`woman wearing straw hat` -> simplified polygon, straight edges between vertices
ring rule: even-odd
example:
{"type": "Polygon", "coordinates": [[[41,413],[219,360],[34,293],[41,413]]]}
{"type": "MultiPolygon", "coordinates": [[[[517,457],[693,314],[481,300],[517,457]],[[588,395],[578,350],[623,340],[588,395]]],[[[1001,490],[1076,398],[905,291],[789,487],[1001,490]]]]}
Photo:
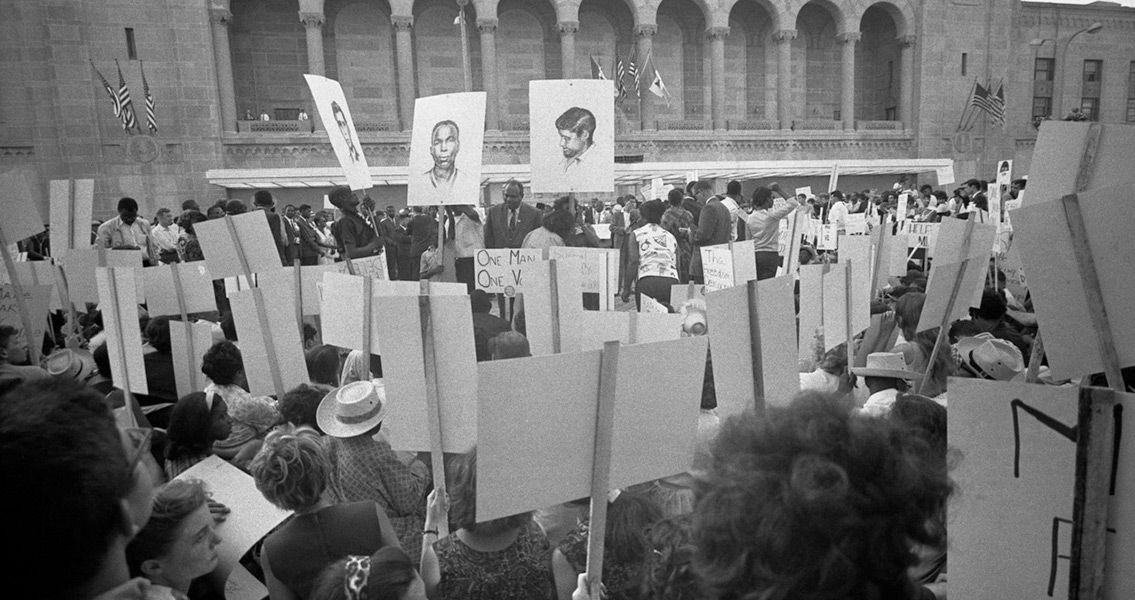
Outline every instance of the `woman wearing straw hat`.
{"type": "Polygon", "coordinates": [[[860,410],[863,415],[882,417],[887,416],[899,393],[909,390],[908,381],[920,379],[922,375],[910,370],[902,353],[876,352],[868,355],[865,367],[852,367],[852,374],[862,377],[871,395],[860,410]]]}
{"type": "Polygon", "coordinates": [[[429,472],[423,463],[413,458],[407,465],[384,439],[374,439],[381,429],[388,405],[382,380],[364,380],[345,385],[327,394],[317,410],[317,424],[331,439],[328,445],[333,481],[337,482],[337,492],[345,502],[376,501],[389,517],[395,533],[409,556],[416,561],[420,555],[421,533],[425,520],[425,494],[430,481],[429,472]]]}

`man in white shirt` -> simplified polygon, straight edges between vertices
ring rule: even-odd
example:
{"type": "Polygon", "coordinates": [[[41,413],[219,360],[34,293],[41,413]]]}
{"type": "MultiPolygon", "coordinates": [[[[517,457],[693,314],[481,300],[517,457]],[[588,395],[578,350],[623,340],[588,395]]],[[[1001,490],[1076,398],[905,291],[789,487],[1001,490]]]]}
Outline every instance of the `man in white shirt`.
{"type": "Polygon", "coordinates": [[[878,352],[869,354],[866,367],[855,367],[851,369],[852,374],[863,378],[870,395],[860,410],[861,415],[879,417],[887,417],[898,395],[910,389],[907,382],[921,379],[922,375],[908,370],[903,353],[878,352]]]}
{"type": "Polygon", "coordinates": [[[738,231],[744,229],[738,227],[739,215],[742,215],[740,206],[743,202],[741,191],[741,185],[739,181],[732,180],[728,182],[726,193],[721,199],[721,203],[728,209],[732,224],[731,230],[733,242],[743,238],[743,235],[739,235],[738,231]]]}
{"type": "Polygon", "coordinates": [[[97,242],[99,246],[110,249],[122,249],[139,250],[143,257],[144,264],[149,267],[156,263],[157,252],[148,221],[138,219],[138,202],[132,198],[125,197],[120,199],[117,205],[118,217],[113,218],[100,225],[97,232],[97,242]]]}
{"type": "Polygon", "coordinates": [[[177,243],[182,233],[180,226],[174,222],[172,212],[169,208],[163,207],[158,210],[156,216],[157,224],[152,229],[153,240],[158,250],[159,258],[162,263],[169,264],[179,262],[177,251],[177,243]]]}
{"type": "Polygon", "coordinates": [[[828,224],[835,224],[838,230],[846,230],[847,222],[847,218],[849,211],[843,195],[841,191],[837,190],[831,192],[831,203],[828,215],[828,224]]]}
{"type": "Polygon", "coordinates": [[[449,212],[448,220],[451,227],[447,233],[454,240],[455,262],[455,277],[457,282],[466,284],[469,295],[475,288],[475,269],[474,260],[477,250],[485,248],[482,218],[472,205],[453,205],[446,208],[449,212]]]}

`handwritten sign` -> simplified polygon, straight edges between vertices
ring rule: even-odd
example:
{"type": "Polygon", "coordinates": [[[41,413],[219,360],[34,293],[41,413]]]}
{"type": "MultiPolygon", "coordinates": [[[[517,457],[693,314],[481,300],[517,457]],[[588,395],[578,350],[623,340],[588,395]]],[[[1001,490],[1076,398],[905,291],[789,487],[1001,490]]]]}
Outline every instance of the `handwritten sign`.
{"type": "Polygon", "coordinates": [[[936,246],[940,223],[922,222],[918,222],[907,220],[900,223],[900,232],[906,234],[907,238],[907,245],[908,249],[926,249],[929,257],[933,257],[933,250],[936,246]]]}
{"type": "Polygon", "coordinates": [[[701,247],[701,252],[705,285],[707,291],[714,291],[738,285],[756,279],[756,272],[754,248],[752,239],[740,242],[701,247]]]}
{"type": "MultiPolygon", "coordinates": [[[[60,294],[60,288],[58,284],[54,265],[49,261],[17,261],[13,263],[18,281],[23,286],[50,286],[52,290],[50,298],[50,310],[61,310],[63,305],[60,294]]],[[[10,280],[6,269],[0,269],[0,284],[11,284],[10,280]]]]}
{"type": "Polygon", "coordinates": [[[935,168],[937,181],[939,186],[942,186],[955,183],[955,176],[952,161],[951,164],[935,168]]]}
{"type": "Polygon", "coordinates": [[[572,258],[577,259],[581,270],[580,282],[583,293],[599,293],[601,302],[601,309],[608,309],[610,302],[618,291],[618,269],[619,251],[611,249],[576,247],[551,247],[549,251],[549,259],[561,259],[572,258]]]}
{"type": "MultiPolygon", "coordinates": [[[[21,290],[27,307],[32,325],[32,342],[42,346],[46,329],[49,299],[52,292],[51,286],[37,285],[22,285],[21,290]]],[[[14,287],[10,285],[0,285],[0,324],[10,326],[16,329],[17,333],[14,339],[18,341],[27,339],[24,328],[14,287]]]]}
{"type": "Polygon", "coordinates": [[[819,230],[819,236],[817,248],[820,250],[836,250],[837,246],[838,230],[837,224],[823,224],[819,230]]]}
{"type": "Polygon", "coordinates": [[[849,235],[868,235],[868,227],[865,213],[853,213],[846,216],[846,233],[849,235]]]}
{"type": "Polygon", "coordinates": [[[502,293],[509,297],[524,291],[524,270],[543,260],[543,249],[479,249],[475,255],[476,288],[491,293],[502,293]]]}
{"type": "Polygon", "coordinates": [[[804,198],[809,198],[813,197],[812,187],[808,186],[797,188],[795,190],[796,197],[802,195],[806,197],[804,198]]]}

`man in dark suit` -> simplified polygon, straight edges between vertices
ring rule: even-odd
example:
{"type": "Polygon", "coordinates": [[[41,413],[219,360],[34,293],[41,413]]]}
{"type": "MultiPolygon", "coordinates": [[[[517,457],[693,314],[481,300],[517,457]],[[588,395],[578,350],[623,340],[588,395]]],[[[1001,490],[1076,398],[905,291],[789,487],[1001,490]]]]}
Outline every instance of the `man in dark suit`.
{"type": "Polygon", "coordinates": [[[401,280],[417,281],[420,277],[421,258],[426,250],[437,245],[437,235],[436,222],[423,212],[421,207],[416,206],[411,209],[412,216],[408,228],[408,232],[411,238],[411,243],[408,260],[404,264],[408,266],[410,272],[402,275],[401,280]]]}
{"type": "Polygon", "coordinates": [[[312,214],[312,206],[304,204],[299,206],[299,214],[295,222],[297,226],[299,236],[298,247],[298,255],[302,266],[317,265],[321,254],[318,243],[318,237],[311,222],[312,214]]]}
{"type": "Polygon", "coordinates": [[[299,227],[296,221],[298,215],[296,207],[291,204],[284,206],[284,211],[282,222],[286,238],[285,247],[285,265],[292,265],[299,256],[300,250],[300,238],[299,227]]]}
{"type": "MultiPolygon", "coordinates": [[[[524,194],[523,185],[515,180],[510,180],[504,186],[504,202],[488,209],[484,229],[485,249],[520,248],[526,235],[531,231],[541,226],[542,214],[535,208],[522,202],[524,194]]],[[[504,304],[504,296],[498,297],[501,317],[505,315],[504,304]]]]}
{"type": "Polygon", "coordinates": [[[699,213],[697,229],[692,232],[693,254],[691,259],[690,274],[692,280],[699,285],[704,283],[704,276],[700,251],[701,247],[728,243],[732,239],[733,229],[733,220],[727,207],[720,201],[720,197],[713,195],[713,184],[707,180],[701,180],[696,183],[693,189],[695,198],[700,202],[704,202],[705,206],[699,213]]]}
{"type": "Polygon", "coordinates": [[[378,228],[380,236],[383,240],[386,252],[388,271],[389,275],[392,280],[397,279],[397,263],[398,255],[397,244],[394,238],[394,232],[397,226],[393,219],[394,211],[392,206],[388,206],[386,212],[376,212],[374,217],[378,219],[378,228]]]}
{"type": "Polygon", "coordinates": [[[392,233],[392,238],[395,244],[397,260],[398,280],[408,280],[412,270],[410,264],[410,252],[412,240],[408,230],[408,226],[411,218],[409,212],[404,209],[397,215],[397,225],[392,233]]]}
{"type": "Polygon", "coordinates": [[[255,210],[261,210],[265,212],[274,242],[277,248],[282,264],[287,266],[291,264],[287,260],[287,234],[284,228],[281,217],[274,210],[275,203],[274,198],[271,193],[266,190],[258,190],[254,195],[253,202],[255,210]]]}

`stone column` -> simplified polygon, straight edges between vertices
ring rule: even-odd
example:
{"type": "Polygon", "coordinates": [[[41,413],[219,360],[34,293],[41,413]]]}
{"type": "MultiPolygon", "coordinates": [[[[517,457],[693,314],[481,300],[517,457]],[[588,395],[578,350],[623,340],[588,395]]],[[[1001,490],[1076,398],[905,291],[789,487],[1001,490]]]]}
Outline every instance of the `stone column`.
{"type": "Polygon", "coordinates": [[[480,40],[483,88],[486,93],[486,130],[499,130],[499,95],[497,83],[497,68],[495,50],[495,34],[499,21],[494,16],[484,18],[477,18],[476,22],[480,35],[480,40]]]}
{"type": "Polygon", "coordinates": [[[642,130],[657,130],[657,122],[654,107],[654,95],[647,90],[653,77],[653,71],[648,76],[645,71],[647,58],[652,56],[652,39],[657,31],[657,26],[653,24],[643,24],[634,26],[634,33],[636,38],[637,48],[636,62],[640,75],[640,106],[641,126],[642,130]]]}
{"type": "Polygon", "coordinates": [[[561,47],[562,79],[573,79],[577,77],[576,71],[575,38],[579,28],[579,23],[575,21],[563,21],[558,23],[558,30],[560,35],[561,47]]]}
{"type": "Polygon", "coordinates": [[[903,124],[903,129],[913,129],[913,116],[912,111],[914,88],[913,90],[914,76],[914,48],[916,41],[916,35],[906,35],[897,38],[901,45],[901,56],[900,60],[901,68],[901,87],[899,97],[899,119],[903,124]]]}
{"type": "Polygon", "coordinates": [[[792,54],[791,44],[797,36],[797,30],[780,30],[773,33],[773,38],[778,47],[777,107],[777,112],[780,129],[790,129],[792,124],[791,98],[792,82],[792,68],[791,64],[792,54]]]}
{"type": "Polygon", "coordinates": [[[392,22],[395,33],[397,65],[397,74],[399,109],[402,130],[407,131],[412,128],[414,103],[416,98],[416,89],[411,32],[413,23],[413,17],[404,15],[393,15],[392,22]]]}
{"type": "MultiPolygon", "coordinates": [[[[299,12],[300,19],[305,27],[307,47],[308,73],[314,75],[325,76],[325,63],[323,43],[322,28],[324,21],[324,14],[320,12],[299,12]]],[[[309,91],[305,94],[311,103],[309,113],[313,131],[323,130],[322,121],[314,105],[309,91]]]]}
{"type": "Polygon", "coordinates": [[[229,26],[232,20],[232,14],[229,10],[221,8],[211,8],[209,11],[213,40],[215,67],[216,67],[222,131],[226,133],[235,133],[237,129],[237,113],[229,34],[229,26]]]}
{"type": "Polygon", "coordinates": [[[729,32],[729,27],[715,27],[707,30],[706,34],[710,41],[711,47],[711,113],[714,130],[726,130],[725,104],[725,39],[729,32]]]}
{"type": "Polygon", "coordinates": [[[841,46],[841,118],[843,129],[848,130],[854,130],[855,126],[855,56],[856,44],[861,38],[861,32],[846,32],[838,35],[837,40],[841,46]]]}

